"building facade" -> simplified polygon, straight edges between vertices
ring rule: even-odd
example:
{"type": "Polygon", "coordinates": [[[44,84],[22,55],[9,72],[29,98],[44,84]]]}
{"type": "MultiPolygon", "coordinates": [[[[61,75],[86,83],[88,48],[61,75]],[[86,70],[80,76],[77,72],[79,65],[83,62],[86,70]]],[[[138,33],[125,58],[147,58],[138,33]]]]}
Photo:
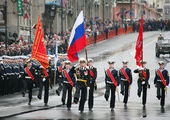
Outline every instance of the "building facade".
{"type": "Polygon", "coordinates": [[[164,5],[164,19],[168,19],[166,20],[170,19],[170,0],[165,0],[164,5]]]}
{"type": "MultiPolygon", "coordinates": [[[[157,19],[162,17],[166,19],[170,19],[170,0],[7,0],[7,24],[8,32],[12,33],[16,33],[20,36],[22,36],[24,40],[29,41],[32,37],[32,41],[36,30],[31,27],[37,24],[37,17],[40,16],[45,33],[59,33],[62,31],[64,32],[72,28],[73,25],[77,16],[82,9],[84,11],[85,21],[91,21],[97,19],[104,22],[106,20],[119,21],[123,21],[132,19],[135,20],[139,20],[142,14],[144,15],[144,19],[157,19]],[[23,7],[20,14],[18,8],[23,7]],[[22,2],[22,6],[18,4],[19,1],[22,2]]],[[[1,0],[0,5],[0,32],[4,27],[4,10],[3,12],[5,0],[1,0]]]]}
{"type": "Polygon", "coordinates": [[[139,20],[141,17],[142,14],[146,20],[149,19],[157,19],[161,17],[162,16],[163,6],[163,2],[160,1],[162,0],[117,0],[117,5],[115,9],[116,13],[115,14],[116,18],[115,19],[120,21],[120,20],[124,19],[129,20],[130,18],[134,20],[139,20]]]}
{"type": "MultiPolygon", "coordinates": [[[[34,32],[36,32],[32,29],[32,25],[36,24],[38,16],[39,14],[41,17],[44,12],[45,8],[45,0],[6,0],[7,4],[7,29],[8,33],[12,33],[10,34],[16,33],[19,35],[17,36],[22,36],[24,40],[28,41],[34,36],[34,32]],[[19,14],[18,9],[19,8],[18,5],[19,5],[18,2],[21,2],[20,6],[22,9],[22,13],[19,14]]],[[[1,12],[0,13],[0,24],[4,29],[4,21],[3,17],[2,12],[1,12]]],[[[5,4],[5,0],[2,0],[2,2],[0,2],[0,6],[4,6],[5,4]]],[[[3,7],[0,8],[3,12],[3,7]]]]}

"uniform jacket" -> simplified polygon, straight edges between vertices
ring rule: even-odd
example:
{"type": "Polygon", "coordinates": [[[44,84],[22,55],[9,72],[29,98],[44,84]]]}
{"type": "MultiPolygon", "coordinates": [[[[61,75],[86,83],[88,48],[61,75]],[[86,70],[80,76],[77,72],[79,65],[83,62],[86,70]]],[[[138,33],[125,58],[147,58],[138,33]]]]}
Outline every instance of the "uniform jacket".
{"type": "Polygon", "coordinates": [[[76,67],[74,72],[75,72],[77,79],[77,83],[76,84],[81,87],[85,87],[89,86],[90,82],[89,81],[89,69],[86,67],[76,67]],[[82,80],[86,81],[87,82],[79,81],[82,80]]]}
{"type": "MultiPolygon", "coordinates": [[[[130,84],[132,84],[132,76],[131,69],[128,68],[124,68],[124,69],[130,80],[130,84]]],[[[126,79],[126,78],[123,73],[121,69],[119,71],[119,78],[120,80],[125,79],[126,79]]]]}
{"type": "Polygon", "coordinates": [[[97,73],[97,68],[96,68],[93,66],[89,66],[89,74],[88,72],[89,76],[89,80],[90,84],[92,84],[96,83],[97,73]],[[93,72],[94,76],[95,77],[91,76],[90,71],[90,70],[93,72]]]}
{"type": "MultiPolygon", "coordinates": [[[[62,78],[62,72],[59,68],[59,66],[57,66],[56,75],[57,78],[62,78]]],[[[62,70],[65,69],[65,66],[61,66],[62,70]]]]}
{"type": "MultiPolygon", "coordinates": [[[[114,69],[110,69],[110,71],[113,76],[117,82],[117,85],[119,85],[119,81],[118,72],[117,70],[113,68],[114,69]]],[[[107,83],[114,84],[111,78],[110,79],[108,72],[107,74],[107,69],[105,72],[105,83],[107,83]]]]}
{"type": "MultiPolygon", "coordinates": [[[[163,70],[158,69],[160,70],[165,80],[167,84],[168,87],[169,84],[169,80],[168,71],[165,69],[161,69],[163,70]]],[[[156,69],[155,74],[154,84],[155,84],[159,81],[161,81],[162,83],[162,81],[156,69]]]]}
{"type": "Polygon", "coordinates": [[[64,70],[66,70],[68,74],[71,79],[71,80],[73,83],[75,87],[76,83],[74,73],[74,69],[72,68],[67,71],[65,68],[62,72],[63,79],[63,83],[70,83],[65,74],[64,75],[64,70]]]}
{"type": "MultiPolygon", "coordinates": [[[[24,75],[23,75],[26,80],[28,80],[26,79],[32,80],[30,76],[28,74],[26,70],[24,70],[24,75]]],[[[35,70],[32,66],[29,70],[32,74],[34,77],[35,79],[35,70]]]]}
{"type": "Polygon", "coordinates": [[[141,70],[138,69],[134,70],[134,73],[138,73],[139,75],[139,79],[137,80],[143,81],[144,80],[146,82],[148,82],[150,77],[150,73],[149,69],[145,68],[144,69],[144,70],[147,76],[146,79],[145,78],[141,70]]]}

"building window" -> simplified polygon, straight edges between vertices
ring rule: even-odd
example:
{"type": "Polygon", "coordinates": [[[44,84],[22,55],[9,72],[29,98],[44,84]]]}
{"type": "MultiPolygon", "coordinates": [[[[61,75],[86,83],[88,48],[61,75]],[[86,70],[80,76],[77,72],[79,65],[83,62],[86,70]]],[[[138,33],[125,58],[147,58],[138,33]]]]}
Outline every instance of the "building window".
{"type": "Polygon", "coordinates": [[[170,0],[165,0],[165,3],[170,3],[170,0]]]}
{"type": "Polygon", "coordinates": [[[169,15],[169,9],[167,9],[169,8],[165,9],[165,15],[169,15]]]}

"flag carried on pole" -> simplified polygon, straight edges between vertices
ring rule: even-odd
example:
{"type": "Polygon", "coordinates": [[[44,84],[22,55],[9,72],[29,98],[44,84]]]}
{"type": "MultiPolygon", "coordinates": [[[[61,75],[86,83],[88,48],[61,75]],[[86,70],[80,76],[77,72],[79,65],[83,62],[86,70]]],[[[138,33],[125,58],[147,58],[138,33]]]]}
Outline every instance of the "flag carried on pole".
{"type": "Polygon", "coordinates": [[[143,17],[142,15],[140,25],[138,38],[136,44],[136,53],[135,57],[136,61],[136,65],[141,66],[140,61],[144,60],[143,59],[143,17]]]}
{"type": "Polygon", "coordinates": [[[78,55],[77,51],[78,53],[81,49],[85,48],[86,44],[87,44],[85,31],[84,22],[83,11],[81,11],[77,18],[72,30],[71,33],[69,41],[68,49],[67,54],[68,57],[71,62],[77,60],[78,60],[78,55]]]}
{"type": "Polygon", "coordinates": [[[44,37],[42,28],[40,18],[40,16],[38,16],[38,21],[37,23],[35,36],[34,41],[32,48],[32,53],[31,57],[36,59],[44,68],[47,68],[49,64],[49,62],[46,49],[44,37]]]}
{"type": "Polygon", "coordinates": [[[58,58],[58,46],[57,41],[56,39],[56,43],[55,56],[55,65],[54,63],[55,67],[55,71],[56,69],[58,58]]]}

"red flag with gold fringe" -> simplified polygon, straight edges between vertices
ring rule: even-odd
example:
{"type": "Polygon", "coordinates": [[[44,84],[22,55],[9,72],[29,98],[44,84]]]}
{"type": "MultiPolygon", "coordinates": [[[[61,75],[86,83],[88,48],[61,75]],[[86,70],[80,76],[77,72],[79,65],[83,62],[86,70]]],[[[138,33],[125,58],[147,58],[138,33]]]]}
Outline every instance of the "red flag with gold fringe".
{"type": "Polygon", "coordinates": [[[41,65],[45,68],[47,68],[49,64],[49,62],[46,49],[44,37],[42,28],[40,18],[40,16],[38,16],[38,21],[37,23],[35,36],[34,41],[32,48],[32,53],[31,57],[36,59],[36,60],[40,62],[41,65]]]}

